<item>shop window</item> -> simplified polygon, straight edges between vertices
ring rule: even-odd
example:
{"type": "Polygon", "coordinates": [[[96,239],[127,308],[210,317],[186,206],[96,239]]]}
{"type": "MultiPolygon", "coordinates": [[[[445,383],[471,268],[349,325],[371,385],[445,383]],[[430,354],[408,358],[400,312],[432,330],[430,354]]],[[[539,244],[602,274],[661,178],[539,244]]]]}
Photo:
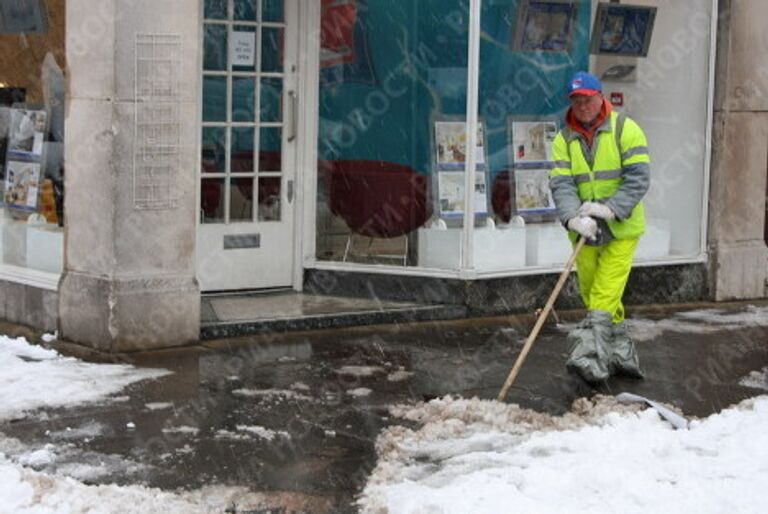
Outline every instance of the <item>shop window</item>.
{"type": "MultiPolygon", "coordinates": [[[[466,108],[467,44],[467,4],[458,0],[427,2],[415,0],[401,1],[346,0],[342,1],[323,1],[321,26],[319,159],[318,166],[317,260],[414,267],[437,267],[454,270],[459,269],[462,217],[455,217],[437,240],[423,235],[430,226],[441,221],[437,213],[434,129],[435,120],[461,116],[466,108]],[[438,73],[444,73],[447,81],[434,82],[438,73]]],[[[450,206],[456,214],[464,209],[463,194],[450,206]]]]}
{"type": "Polygon", "coordinates": [[[637,262],[696,257],[700,251],[702,202],[706,185],[703,181],[707,105],[711,2],[703,0],[681,3],[651,1],[645,8],[593,2],[559,2],[555,0],[522,0],[513,5],[485,0],[482,4],[479,114],[485,121],[489,135],[488,181],[491,185],[494,227],[476,262],[478,271],[563,265],[572,251],[548,189],[548,168],[552,166],[551,143],[561,128],[568,105],[566,83],[575,70],[588,70],[602,78],[605,99],[612,102],[612,108],[636,120],[648,136],[651,159],[651,188],[645,196],[646,228],[635,257],[637,262]],[[683,47],[676,43],[676,38],[692,43],[683,47]],[[520,234],[514,245],[511,232],[520,234]],[[597,20],[591,33],[589,23],[597,20]]]}
{"type": "Polygon", "coordinates": [[[466,137],[468,21],[467,1],[323,1],[320,43],[320,104],[316,259],[320,261],[340,261],[451,270],[460,269],[466,202],[472,197],[474,228],[469,247],[475,272],[499,273],[562,267],[572,250],[549,189],[552,141],[562,127],[568,106],[567,81],[579,69],[601,76],[606,99],[639,123],[648,137],[652,165],[651,187],[644,200],[647,228],[636,253],[636,262],[697,259],[701,251],[705,164],[711,1],[703,0],[673,3],[651,0],[641,9],[602,7],[600,32],[591,32],[600,3],[559,0],[482,1],[481,8],[478,120],[474,170],[466,169],[466,137]],[[463,190],[468,172],[475,172],[475,188],[471,195],[463,190]]]}
{"type": "Polygon", "coordinates": [[[0,200],[2,204],[0,211],[0,260],[4,265],[60,274],[63,262],[64,190],[64,130],[65,60],[64,37],[65,0],[28,1],[3,2],[0,11],[0,53],[4,58],[0,71],[0,200]]]}

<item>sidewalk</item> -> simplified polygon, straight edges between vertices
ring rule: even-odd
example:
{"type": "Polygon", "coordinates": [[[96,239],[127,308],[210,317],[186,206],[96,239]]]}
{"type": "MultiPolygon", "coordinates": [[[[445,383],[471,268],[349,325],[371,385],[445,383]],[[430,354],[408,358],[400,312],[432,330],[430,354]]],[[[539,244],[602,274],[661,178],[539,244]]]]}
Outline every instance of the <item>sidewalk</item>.
{"type": "MultiPolygon", "coordinates": [[[[376,462],[374,443],[382,427],[403,421],[389,417],[389,405],[416,402],[449,395],[495,399],[534,321],[533,316],[453,320],[265,335],[207,341],[187,348],[120,356],[117,360],[141,366],[167,368],[174,374],[130,387],[124,401],[82,408],[50,410],[44,422],[38,417],[0,424],[0,432],[31,445],[49,443],[48,433],[97,424],[104,427],[97,435],[71,440],[79,452],[73,456],[73,465],[84,455],[111,455],[125,458],[142,465],[139,473],[120,471],[99,479],[97,483],[140,484],[167,489],[194,489],[213,484],[242,485],[269,495],[277,512],[343,513],[356,511],[351,504],[376,462]]],[[[627,391],[678,407],[686,416],[707,416],[741,400],[768,392],[762,388],[758,372],[768,370],[768,302],[631,308],[631,327],[646,375],[646,380],[614,379],[594,390],[564,371],[568,349],[564,338],[569,324],[545,327],[508,397],[508,402],[553,414],[565,413],[575,399],[599,393],[612,395],[627,391]]],[[[51,345],[62,353],[112,362],[116,359],[55,342],[51,345]]],[[[560,313],[561,321],[572,320],[579,313],[560,313]]]]}

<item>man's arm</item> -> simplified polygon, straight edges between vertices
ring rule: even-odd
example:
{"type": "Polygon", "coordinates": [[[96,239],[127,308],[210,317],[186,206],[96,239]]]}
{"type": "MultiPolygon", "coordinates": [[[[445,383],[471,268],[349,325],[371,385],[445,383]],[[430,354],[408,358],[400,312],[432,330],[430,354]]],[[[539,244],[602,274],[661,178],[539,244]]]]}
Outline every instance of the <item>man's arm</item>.
{"type": "Polygon", "coordinates": [[[578,187],[571,173],[571,161],[566,142],[561,131],[555,138],[553,144],[552,151],[554,166],[550,173],[549,185],[558,211],[559,218],[564,225],[571,219],[577,216],[579,208],[582,203],[578,195],[578,187]]]}
{"type": "Polygon", "coordinates": [[[650,185],[650,160],[647,139],[641,128],[632,120],[627,117],[621,139],[622,165],[622,183],[612,197],[603,202],[612,210],[618,220],[624,220],[631,216],[632,211],[645,195],[650,185]]]}

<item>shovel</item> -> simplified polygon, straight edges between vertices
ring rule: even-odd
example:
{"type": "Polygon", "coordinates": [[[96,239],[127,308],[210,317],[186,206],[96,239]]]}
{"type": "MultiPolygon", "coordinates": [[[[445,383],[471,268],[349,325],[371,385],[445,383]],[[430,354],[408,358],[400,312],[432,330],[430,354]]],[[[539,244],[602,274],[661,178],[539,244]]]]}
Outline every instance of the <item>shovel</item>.
{"type": "Polygon", "coordinates": [[[572,254],[558,280],[545,306],[540,313],[538,318],[533,328],[526,341],[522,350],[508,376],[498,396],[498,401],[504,401],[524,362],[555,302],[569,274],[578,255],[586,242],[586,238],[581,237],[575,247],[572,254]]]}

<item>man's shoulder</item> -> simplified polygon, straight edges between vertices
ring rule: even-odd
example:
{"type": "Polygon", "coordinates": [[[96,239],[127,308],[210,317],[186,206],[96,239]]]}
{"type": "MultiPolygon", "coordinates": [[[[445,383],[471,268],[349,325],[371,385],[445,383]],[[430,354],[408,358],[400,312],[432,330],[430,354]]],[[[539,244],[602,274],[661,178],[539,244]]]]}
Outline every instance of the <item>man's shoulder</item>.
{"type": "Polygon", "coordinates": [[[625,132],[627,129],[637,131],[644,132],[640,124],[631,117],[625,113],[621,113],[623,120],[623,128],[625,132]]]}

